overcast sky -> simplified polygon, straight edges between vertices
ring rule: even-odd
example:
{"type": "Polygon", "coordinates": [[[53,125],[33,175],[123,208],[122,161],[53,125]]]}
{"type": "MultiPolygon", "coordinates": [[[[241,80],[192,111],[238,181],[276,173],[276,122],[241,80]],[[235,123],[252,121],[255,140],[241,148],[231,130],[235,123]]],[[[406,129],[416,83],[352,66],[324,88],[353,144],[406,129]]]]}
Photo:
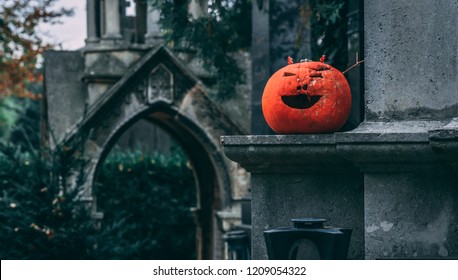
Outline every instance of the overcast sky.
{"type": "Polygon", "coordinates": [[[39,27],[40,32],[44,34],[46,41],[56,44],[61,44],[64,50],[74,50],[83,47],[86,36],[86,0],[58,0],[54,8],[66,7],[67,8],[73,7],[75,11],[74,17],[65,17],[62,24],[51,25],[47,24],[41,24],[39,27]]]}
{"type": "MultiPolygon", "coordinates": [[[[47,24],[41,24],[39,27],[40,32],[44,35],[46,41],[55,44],[61,44],[63,50],[75,50],[84,46],[84,41],[87,35],[86,24],[86,0],[58,0],[54,7],[57,9],[62,7],[69,8],[73,7],[75,12],[74,16],[63,18],[62,23],[53,25],[47,24]]],[[[134,15],[135,8],[133,0],[126,0],[131,3],[126,10],[127,15],[134,15]]]]}

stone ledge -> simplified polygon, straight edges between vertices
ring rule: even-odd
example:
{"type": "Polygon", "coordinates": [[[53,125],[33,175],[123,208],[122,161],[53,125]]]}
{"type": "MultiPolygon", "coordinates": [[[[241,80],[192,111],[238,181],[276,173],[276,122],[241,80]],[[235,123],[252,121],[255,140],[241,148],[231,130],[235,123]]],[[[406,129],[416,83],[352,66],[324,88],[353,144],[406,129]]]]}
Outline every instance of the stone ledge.
{"type": "Polygon", "coordinates": [[[354,130],[347,132],[336,133],[336,142],[341,143],[414,143],[418,142],[429,143],[428,136],[428,131],[444,127],[447,122],[435,121],[403,121],[401,122],[363,122],[354,130]]]}
{"type": "Polygon", "coordinates": [[[330,169],[334,172],[347,172],[351,170],[356,171],[352,165],[341,157],[337,155],[336,145],[333,134],[314,134],[312,135],[267,135],[245,136],[222,136],[221,140],[225,153],[230,159],[239,163],[249,172],[292,173],[327,173],[330,169]]]}
{"type": "Polygon", "coordinates": [[[239,163],[250,172],[291,173],[302,173],[306,172],[321,173],[347,172],[358,168],[363,171],[372,172],[393,172],[416,171],[434,168],[439,170],[444,168],[444,161],[432,148],[428,136],[430,131],[444,127],[448,122],[432,121],[406,121],[404,122],[365,122],[353,131],[331,134],[283,135],[222,136],[221,141],[225,153],[230,159],[239,163]]]}
{"type": "Polygon", "coordinates": [[[430,143],[433,150],[439,157],[445,160],[458,171],[458,118],[454,118],[452,121],[441,129],[432,130],[428,132],[429,136],[430,143]]]}
{"type": "Polygon", "coordinates": [[[430,145],[428,137],[428,131],[437,128],[442,127],[447,123],[436,121],[404,121],[400,122],[362,122],[355,130],[336,134],[337,149],[339,154],[357,166],[364,172],[395,172],[416,171],[433,168],[442,164],[440,159],[436,156],[430,145]]]}
{"type": "Polygon", "coordinates": [[[101,41],[100,40],[95,43],[90,44],[92,45],[87,45],[79,50],[85,54],[88,53],[95,53],[111,51],[115,52],[118,51],[129,51],[146,52],[155,47],[158,45],[136,44],[134,44],[128,43],[122,40],[118,44],[114,45],[110,44],[109,45],[101,43],[101,41]]]}
{"type": "Polygon", "coordinates": [[[443,127],[438,129],[435,129],[428,131],[429,139],[432,141],[458,141],[458,118],[454,118],[452,121],[443,127]]]}
{"type": "Polygon", "coordinates": [[[335,144],[335,134],[302,134],[300,135],[257,135],[235,136],[221,136],[221,144],[231,146],[238,145],[312,145],[335,144]]]}

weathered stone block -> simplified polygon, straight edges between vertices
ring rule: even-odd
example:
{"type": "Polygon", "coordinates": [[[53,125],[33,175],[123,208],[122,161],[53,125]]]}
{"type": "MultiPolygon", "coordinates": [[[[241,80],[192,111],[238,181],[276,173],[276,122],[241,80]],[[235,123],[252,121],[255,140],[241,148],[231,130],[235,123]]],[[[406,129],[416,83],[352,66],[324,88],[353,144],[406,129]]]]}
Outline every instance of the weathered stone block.
{"type": "Polygon", "coordinates": [[[299,173],[289,174],[252,174],[252,189],[252,253],[254,259],[267,259],[267,254],[263,232],[269,228],[283,226],[287,227],[291,225],[290,219],[307,217],[328,219],[326,224],[336,227],[344,227],[353,229],[348,255],[349,259],[364,259],[364,240],[363,181],[361,175],[344,173],[338,174],[308,174],[305,170],[303,175],[299,173]]]}
{"type": "Polygon", "coordinates": [[[458,115],[458,101],[457,97],[458,79],[458,22],[458,0],[449,0],[436,2],[424,0],[416,1],[364,1],[365,27],[365,86],[366,120],[427,120],[450,119],[458,115]]]}
{"type": "Polygon", "coordinates": [[[87,90],[82,80],[84,71],[84,58],[82,53],[78,51],[47,51],[44,56],[45,61],[44,65],[45,69],[45,95],[46,97],[48,121],[50,132],[54,134],[55,139],[58,143],[63,139],[68,130],[73,128],[82,117],[84,113],[87,95],[87,90]]]}
{"type": "Polygon", "coordinates": [[[430,170],[426,172],[398,172],[394,173],[376,172],[366,173],[364,177],[365,233],[366,246],[365,251],[366,259],[401,258],[413,259],[418,258],[437,258],[457,256],[458,232],[458,204],[458,190],[456,186],[455,176],[453,172],[446,170],[430,170]]]}
{"type": "Polygon", "coordinates": [[[267,255],[264,238],[263,231],[271,227],[284,226],[290,226],[290,219],[306,217],[326,218],[331,226],[353,228],[348,257],[354,259],[364,259],[364,223],[363,176],[347,161],[338,155],[333,134],[318,135],[239,136],[222,137],[225,153],[229,158],[238,162],[251,173],[252,205],[252,258],[257,259],[266,259],[267,255]]]}

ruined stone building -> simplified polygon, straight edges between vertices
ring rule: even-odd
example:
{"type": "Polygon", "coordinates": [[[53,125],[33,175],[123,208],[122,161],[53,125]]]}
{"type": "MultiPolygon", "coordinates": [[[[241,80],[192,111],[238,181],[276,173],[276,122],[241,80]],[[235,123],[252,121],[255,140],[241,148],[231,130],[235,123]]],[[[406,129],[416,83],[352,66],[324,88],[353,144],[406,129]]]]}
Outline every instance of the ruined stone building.
{"type": "MultiPolygon", "coordinates": [[[[197,257],[205,259],[224,259],[223,233],[231,228],[233,224],[240,223],[240,200],[248,190],[248,179],[245,171],[224,156],[220,143],[220,135],[248,134],[249,128],[249,86],[242,85],[237,88],[237,97],[224,103],[212,101],[207,85],[202,80],[212,78],[208,72],[204,71],[199,60],[195,58],[192,50],[174,51],[165,46],[160,35],[159,13],[143,1],[135,1],[135,15],[126,15],[126,1],[114,0],[87,0],[87,36],[85,48],[75,51],[60,51],[48,52],[45,57],[46,117],[48,125],[44,134],[48,145],[53,146],[79,142],[84,151],[83,183],[79,190],[79,198],[91,211],[94,218],[103,219],[103,213],[99,212],[93,192],[93,185],[98,168],[115,143],[122,137],[127,142],[153,124],[169,134],[157,132],[143,134],[151,139],[153,149],[167,144],[171,135],[183,147],[193,167],[197,189],[197,206],[193,211],[196,228],[189,230],[197,232],[197,257]],[[127,135],[121,136],[128,129],[127,135]]],[[[191,12],[197,17],[205,8],[196,3],[190,5],[191,12]]],[[[76,174],[79,170],[70,170],[69,175],[76,174]]]]}

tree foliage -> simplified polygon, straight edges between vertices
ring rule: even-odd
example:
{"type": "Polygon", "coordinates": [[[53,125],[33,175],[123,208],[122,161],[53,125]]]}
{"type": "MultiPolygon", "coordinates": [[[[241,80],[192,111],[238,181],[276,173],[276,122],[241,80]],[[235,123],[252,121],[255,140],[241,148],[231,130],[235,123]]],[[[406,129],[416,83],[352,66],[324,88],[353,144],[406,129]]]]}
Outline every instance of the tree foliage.
{"type": "Polygon", "coordinates": [[[348,67],[347,62],[347,19],[346,15],[347,11],[348,0],[306,0],[304,1],[294,1],[299,4],[298,11],[290,10],[280,7],[286,3],[277,1],[271,2],[271,9],[283,11],[285,12],[277,17],[285,18],[289,18],[297,19],[289,13],[299,13],[299,25],[296,35],[296,44],[298,48],[310,43],[311,57],[304,57],[318,62],[322,55],[326,55],[326,62],[332,65],[342,71],[348,67]],[[305,29],[309,29],[311,36],[311,43],[304,37],[305,29]]]}
{"type": "Polygon", "coordinates": [[[324,54],[327,56],[327,61],[335,67],[342,71],[347,68],[347,40],[346,36],[347,26],[347,20],[345,15],[346,9],[346,0],[308,0],[312,12],[310,16],[312,35],[312,52],[314,56],[312,59],[318,61],[319,57],[324,54]]]}
{"type": "Polygon", "coordinates": [[[1,141],[0,146],[0,255],[1,259],[84,259],[88,257],[94,242],[91,238],[94,228],[85,211],[78,211],[74,199],[74,194],[64,191],[59,185],[59,180],[52,180],[51,172],[58,167],[54,162],[41,160],[36,150],[27,150],[18,145],[1,141]]]}
{"type": "Polygon", "coordinates": [[[6,0],[0,7],[1,16],[0,21],[0,98],[9,95],[15,95],[35,99],[40,98],[31,89],[33,83],[41,83],[43,76],[38,67],[40,56],[44,51],[53,46],[44,42],[37,30],[39,23],[48,23],[53,24],[58,23],[61,18],[65,16],[70,16],[74,12],[70,9],[63,8],[56,10],[52,8],[57,0],[6,0]]]}
{"type": "Polygon", "coordinates": [[[196,259],[196,229],[190,208],[196,206],[196,190],[192,171],[182,150],[176,150],[167,157],[159,154],[147,155],[138,150],[131,153],[119,152],[111,152],[102,167],[95,187],[98,204],[98,208],[104,212],[101,231],[98,237],[98,253],[105,257],[116,259],[196,259]]]}
{"type": "Polygon", "coordinates": [[[23,134],[28,134],[33,144],[38,144],[39,104],[30,101],[41,99],[43,89],[42,85],[43,75],[41,65],[41,55],[45,50],[55,47],[43,41],[43,34],[38,33],[38,27],[40,23],[58,24],[61,18],[73,14],[72,9],[53,9],[56,0],[7,0],[1,2],[0,7],[0,137],[8,138],[12,141],[24,142],[23,134]]]}
{"type": "MultiPolygon", "coordinates": [[[[187,49],[191,48],[197,52],[197,56],[202,60],[206,69],[215,73],[217,96],[223,99],[234,96],[235,86],[244,81],[244,72],[234,57],[234,53],[250,50],[252,29],[251,22],[252,0],[222,0],[196,1],[207,4],[207,8],[197,19],[188,13],[190,0],[148,0],[149,3],[161,11],[161,18],[160,22],[164,32],[165,41],[178,49],[187,49]]],[[[346,65],[346,23],[345,18],[346,0],[308,0],[306,1],[298,1],[300,8],[291,12],[299,13],[306,23],[300,26],[298,36],[298,45],[301,38],[301,28],[311,28],[312,34],[312,59],[317,60],[325,53],[328,58],[328,62],[332,63],[335,67],[343,69],[346,65]]],[[[271,5],[273,9],[287,3],[277,2],[272,2],[271,5]]],[[[294,15],[291,19],[298,18],[294,15]]]]}
{"type": "Polygon", "coordinates": [[[192,172],[182,152],[175,152],[169,158],[158,154],[146,155],[139,151],[131,153],[112,153],[101,167],[96,186],[99,209],[106,213],[102,221],[94,220],[76,198],[76,192],[63,190],[60,183],[64,184],[66,178],[59,176],[52,178],[51,174],[60,174],[55,170],[60,165],[52,161],[45,161],[36,156],[36,151],[28,151],[18,146],[0,142],[0,259],[191,259],[195,257],[195,228],[190,210],[195,204],[195,188],[192,172]]]}
{"type": "Polygon", "coordinates": [[[207,10],[203,12],[201,16],[195,18],[188,13],[189,0],[148,0],[150,4],[158,8],[161,12],[161,18],[160,22],[164,32],[164,39],[175,48],[180,49],[191,49],[195,50],[197,55],[203,62],[205,68],[214,73],[218,95],[221,99],[229,98],[234,96],[236,85],[244,81],[243,75],[244,71],[238,64],[233,55],[240,51],[249,51],[251,44],[251,0],[213,0],[207,1],[207,10]]]}

